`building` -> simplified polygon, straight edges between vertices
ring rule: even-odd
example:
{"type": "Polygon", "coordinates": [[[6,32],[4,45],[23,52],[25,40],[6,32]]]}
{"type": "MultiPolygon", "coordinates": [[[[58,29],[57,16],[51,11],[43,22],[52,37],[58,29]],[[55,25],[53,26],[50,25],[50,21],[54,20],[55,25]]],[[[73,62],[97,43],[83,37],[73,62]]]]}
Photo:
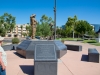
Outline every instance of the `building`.
{"type": "Polygon", "coordinates": [[[27,35],[27,31],[26,28],[27,24],[17,24],[11,33],[9,30],[6,35],[6,37],[24,37],[24,36],[20,34],[22,33],[26,33],[27,35]],[[22,25],[22,29],[21,27],[22,25]]]}
{"type": "Polygon", "coordinates": [[[100,24],[92,24],[90,25],[94,26],[94,31],[97,32],[99,30],[100,24]]]}
{"type": "Polygon", "coordinates": [[[62,25],[61,28],[64,29],[66,28],[65,25],[62,25]]]}

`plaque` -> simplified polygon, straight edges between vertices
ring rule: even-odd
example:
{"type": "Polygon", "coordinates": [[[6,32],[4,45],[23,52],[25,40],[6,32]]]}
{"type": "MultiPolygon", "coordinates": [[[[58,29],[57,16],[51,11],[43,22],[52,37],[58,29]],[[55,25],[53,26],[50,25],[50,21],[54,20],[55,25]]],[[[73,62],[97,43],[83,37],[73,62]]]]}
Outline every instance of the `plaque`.
{"type": "Polygon", "coordinates": [[[34,53],[35,57],[35,61],[57,61],[56,50],[55,49],[55,45],[53,44],[38,44],[36,45],[35,46],[35,55],[34,53]]]}

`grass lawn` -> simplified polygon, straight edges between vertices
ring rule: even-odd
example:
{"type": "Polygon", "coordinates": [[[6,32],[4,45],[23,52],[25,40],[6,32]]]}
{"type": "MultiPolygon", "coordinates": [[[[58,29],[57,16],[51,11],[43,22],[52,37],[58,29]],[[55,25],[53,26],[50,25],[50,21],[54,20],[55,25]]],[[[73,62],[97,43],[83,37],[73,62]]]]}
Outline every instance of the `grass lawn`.
{"type": "MultiPolygon", "coordinates": [[[[100,43],[97,43],[96,40],[85,40],[81,43],[88,43],[96,46],[100,46],[100,43]]],[[[75,39],[71,38],[57,38],[57,40],[61,40],[62,42],[66,40],[72,40],[73,41],[78,40],[82,40],[82,38],[73,38],[75,39]]]]}
{"type": "Polygon", "coordinates": [[[83,41],[83,39],[79,38],[73,38],[75,39],[71,38],[58,38],[55,40],[62,40],[60,41],[64,43],[64,41],[83,41]]]}
{"type": "Polygon", "coordinates": [[[96,46],[100,46],[100,43],[91,43],[91,44],[96,46]]]}
{"type": "Polygon", "coordinates": [[[100,43],[97,43],[96,40],[85,40],[81,43],[88,43],[96,46],[100,46],[100,43]]]}
{"type": "Polygon", "coordinates": [[[96,40],[85,40],[81,43],[97,43],[96,40]]]}
{"type": "Polygon", "coordinates": [[[83,40],[80,38],[73,38],[75,39],[71,38],[57,38],[57,40],[61,39],[62,40],[73,40],[71,41],[78,40],[83,40]]]}

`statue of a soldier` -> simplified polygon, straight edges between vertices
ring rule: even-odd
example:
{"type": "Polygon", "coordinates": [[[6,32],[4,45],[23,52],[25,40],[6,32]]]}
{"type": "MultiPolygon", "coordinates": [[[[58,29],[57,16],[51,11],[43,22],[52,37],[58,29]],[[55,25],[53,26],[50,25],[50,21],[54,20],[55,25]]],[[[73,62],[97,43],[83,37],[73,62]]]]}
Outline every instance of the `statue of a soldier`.
{"type": "Polygon", "coordinates": [[[32,39],[35,39],[36,30],[36,26],[37,22],[35,18],[37,16],[34,14],[33,13],[30,17],[30,22],[32,29],[32,39]]]}

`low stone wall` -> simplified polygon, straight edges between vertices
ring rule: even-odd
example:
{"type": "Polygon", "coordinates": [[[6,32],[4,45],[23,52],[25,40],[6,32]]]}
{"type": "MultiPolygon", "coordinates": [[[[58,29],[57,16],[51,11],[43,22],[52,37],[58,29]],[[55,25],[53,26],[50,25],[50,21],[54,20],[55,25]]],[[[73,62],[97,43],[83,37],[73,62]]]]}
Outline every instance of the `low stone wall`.
{"type": "Polygon", "coordinates": [[[6,45],[2,46],[4,50],[4,51],[15,50],[17,49],[15,48],[19,45],[17,44],[9,44],[11,45],[6,45]]]}
{"type": "Polygon", "coordinates": [[[68,44],[64,44],[66,45],[68,50],[78,51],[82,51],[82,46],[80,45],[76,45],[68,44]]]}

